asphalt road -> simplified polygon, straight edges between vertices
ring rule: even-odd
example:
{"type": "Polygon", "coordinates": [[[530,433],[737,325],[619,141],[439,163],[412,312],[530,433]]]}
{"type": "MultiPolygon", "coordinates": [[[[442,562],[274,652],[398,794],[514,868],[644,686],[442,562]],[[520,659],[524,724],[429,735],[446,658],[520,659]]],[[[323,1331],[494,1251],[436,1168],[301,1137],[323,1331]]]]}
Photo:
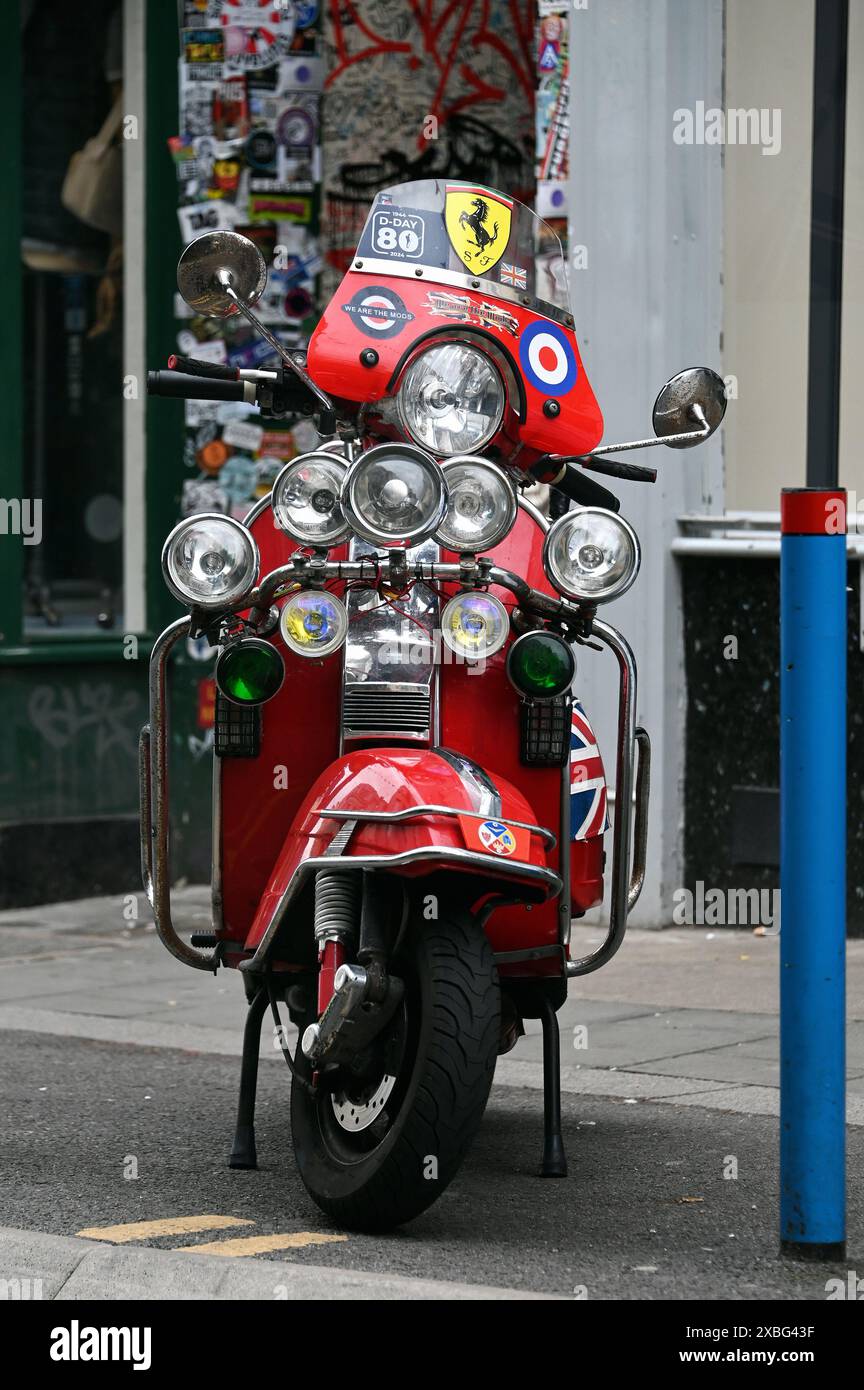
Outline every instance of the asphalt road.
{"type": "MultiPolygon", "coordinates": [[[[294,1167],[290,1144],[287,1071],[272,1063],[260,1068],[257,1136],[260,1168],[256,1173],[230,1172],[225,1165],[234,1117],[239,1061],[221,1056],[8,1031],[0,1034],[3,1062],[0,1072],[0,1208],[4,1225],[67,1235],[122,1223],[211,1214],[227,1219],[225,1229],[138,1238],[136,1243],[174,1249],[240,1237],[297,1237],[294,1247],[260,1251],[255,1261],[274,1259],[595,1299],[825,1299],[825,1280],[855,1267],[864,1275],[864,1214],[860,1189],[851,1189],[848,1255],[844,1265],[819,1267],[782,1260],[776,1253],[776,1119],[669,1105],[564,1095],[564,1123],[571,1177],[566,1181],[538,1180],[542,1097],[538,1090],[495,1086],[479,1138],[460,1177],[425,1215],[390,1237],[371,1237],[339,1232],[307,1197],[294,1167]],[[348,1239],[314,1243],[304,1237],[345,1235],[348,1239]],[[249,1224],[228,1226],[229,1217],[249,1224]]],[[[864,1131],[849,1130],[849,1145],[860,1162],[864,1131]]]]}

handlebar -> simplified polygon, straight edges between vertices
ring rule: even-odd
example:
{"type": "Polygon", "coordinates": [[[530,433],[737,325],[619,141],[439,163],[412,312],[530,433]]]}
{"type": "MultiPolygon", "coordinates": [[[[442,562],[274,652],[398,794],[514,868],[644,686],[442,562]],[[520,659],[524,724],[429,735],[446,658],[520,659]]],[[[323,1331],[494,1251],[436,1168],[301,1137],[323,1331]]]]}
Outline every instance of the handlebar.
{"type": "Polygon", "coordinates": [[[621,504],[614,494],[584,475],[586,470],[628,481],[656,482],[657,469],[610,458],[600,458],[594,455],[577,456],[545,455],[529,471],[539,480],[551,486],[579,505],[599,506],[618,513],[621,504]]]}
{"type": "Polygon", "coordinates": [[[235,381],[240,379],[240,374],[237,368],[221,363],[211,362],[195,358],[191,358],[178,354],[171,354],[168,359],[168,368],[174,371],[202,377],[235,381]]]}
{"type": "MultiPolygon", "coordinates": [[[[191,370],[150,371],[147,375],[147,394],[174,398],[225,401],[237,401],[259,406],[265,416],[279,418],[289,415],[311,415],[317,402],[301,378],[281,368],[264,372],[241,371],[219,364],[211,364],[173,354],[169,359],[169,367],[186,366],[191,370]]],[[[319,433],[335,433],[335,421],[327,419],[323,410],[319,417],[319,433]]]]}
{"type": "Polygon", "coordinates": [[[147,375],[147,394],[176,398],[231,401],[244,401],[251,405],[256,403],[256,383],[195,375],[169,370],[165,371],[150,371],[147,375]]]}
{"type": "Polygon", "coordinates": [[[623,479],[623,480],[655,483],[658,469],[630,463],[616,459],[589,456],[580,460],[582,467],[589,469],[594,472],[623,479]]]}

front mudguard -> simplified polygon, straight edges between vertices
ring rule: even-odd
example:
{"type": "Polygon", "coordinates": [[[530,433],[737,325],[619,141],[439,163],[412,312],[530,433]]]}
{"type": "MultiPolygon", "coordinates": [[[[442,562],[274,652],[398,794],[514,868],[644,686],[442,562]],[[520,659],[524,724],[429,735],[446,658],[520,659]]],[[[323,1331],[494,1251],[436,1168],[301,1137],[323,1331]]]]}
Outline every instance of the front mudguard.
{"type": "Polygon", "coordinates": [[[412,879],[444,871],[476,876],[479,894],[492,888],[529,901],[544,901],[560,893],[563,881],[547,863],[546,852],[557,844],[553,830],[537,825],[531,807],[519,790],[504,779],[492,777],[466,757],[439,749],[392,748],[361,749],[338,759],[317,779],[294,820],[244,945],[255,956],[244,968],[254,968],[265,959],[286,915],[307,882],[320,869],[351,872],[370,867],[412,879]],[[482,848],[472,826],[502,822],[509,832],[502,852],[482,848]]]}

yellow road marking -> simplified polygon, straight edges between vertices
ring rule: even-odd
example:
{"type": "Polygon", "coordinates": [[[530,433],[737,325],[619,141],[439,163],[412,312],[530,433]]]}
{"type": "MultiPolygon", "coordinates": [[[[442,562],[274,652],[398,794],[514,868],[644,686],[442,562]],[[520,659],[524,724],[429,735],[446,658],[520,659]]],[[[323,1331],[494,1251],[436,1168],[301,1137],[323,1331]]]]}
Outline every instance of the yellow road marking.
{"type": "Polygon", "coordinates": [[[323,1234],[308,1232],[241,1237],[177,1247],[179,1250],[194,1253],[204,1253],[218,1256],[233,1257],[252,1255],[273,1251],[299,1248],[330,1243],[347,1241],[347,1235],[339,1234],[323,1234]]]}
{"type": "Polygon", "coordinates": [[[217,1230],[242,1225],[252,1225],[253,1221],[234,1217],[206,1214],[196,1216],[176,1217],[82,1229],[77,1232],[77,1236],[114,1243],[125,1243],[150,1237],[191,1234],[201,1231],[217,1230]]]}

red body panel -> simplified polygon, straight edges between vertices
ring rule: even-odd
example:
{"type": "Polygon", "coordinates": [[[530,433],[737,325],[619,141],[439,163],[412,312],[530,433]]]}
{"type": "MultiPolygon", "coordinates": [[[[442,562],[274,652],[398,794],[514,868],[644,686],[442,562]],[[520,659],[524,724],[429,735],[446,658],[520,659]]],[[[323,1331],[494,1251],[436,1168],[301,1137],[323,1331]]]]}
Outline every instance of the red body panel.
{"type": "Polygon", "coordinates": [[[514,302],[491,300],[481,292],[432,283],[431,270],[422,280],[350,269],[328,305],[309,342],[308,369],[318,385],[334,397],[355,402],[379,401],[393,389],[389,384],[398,364],[416,341],[435,329],[452,338],[461,328],[486,331],[510,359],[516,377],[522,381],[527,409],[517,432],[521,445],[538,453],[586,454],[600,442],[603,431],[602,414],[584,370],[574,331],[514,302]],[[520,340],[530,327],[546,324],[569,345],[575,366],[575,381],[565,395],[542,389],[525,369],[520,352],[520,340]],[[376,303],[384,297],[402,308],[386,336],[367,327],[356,310],[366,292],[376,303]],[[379,360],[372,367],[361,364],[360,353],[373,346],[379,360]],[[552,394],[559,413],[547,417],[542,407],[552,394]],[[460,304],[463,318],[454,317],[452,302],[460,304]],[[344,311],[347,304],[356,312],[344,311]]]}
{"type": "MultiPolygon", "coordinates": [[[[432,750],[394,747],[358,750],[336,760],[311,788],[280,853],[247,940],[246,949],[255,949],[266,931],[273,914],[298,865],[305,859],[322,855],[343,822],[319,815],[321,809],[393,813],[424,804],[459,808],[470,813],[476,809],[465,783],[452,765],[432,750]]],[[[423,876],[449,864],[448,851],[468,848],[457,816],[429,815],[393,824],[359,820],[345,852],[348,856],[390,855],[431,845],[441,850],[441,860],[406,866],[398,871],[406,877],[423,876]]],[[[493,772],[493,779],[502,799],[500,820],[535,823],[533,809],[519,790],[493,772]]],[[[543,868],[548,865],[540,836],[530,836],[529,864],[543,868]]],[[[487,873],[494,878],[500,861],[490,852],[487,873]]],[[[501,875],[501,880],[514,888],[518,880],[501,875]]]]}
{"type": "MultiPolygon", "coordinates": [[[[247,949],[256,945],[294,868],[303,858],[323,852],[338,824],[315,816],[314,808],[352,797],[355,809],[399,809],[422,802],[471,807],[459,777],[447,763],[426,749],[367,749],[339,758],[342,653],[317,661],[298,657],[285,648],[278,633],[272,639],[286,662],[286,680],[278,694],[262,708],[261,751],[256,759],[220,758],[223,937],[247,949]]],[[[489,773],[502,794],[502,819],[522,820],[549,828],[561,838],[561,769],[525,767],[519,759],[519,699],[505,675],[505,653],[500,653],[480,672],[461,664],[445,664],[439,669],[441,746],[465,753],[489,773]]],[[[466,848],[458,821],[439,818],[357,828],[349,847],[352,853],[389,854],[421,845],[466,848]]],[[[498,908],[488,920],[487,932],[497,952],[555,943],[558,938],[558,902],[498,908]]],[[[493,554],[497,564],[521,575],[535,588],[552,594],[541,564],[542,533],[528,512],[520,508],[517,524],[493,554]]],[[[571,906],[582,913],[602,897],[603,836],[562,845],[571,860],[571,906]]],[[[250,526],[260,549],[262,575],[287,562],[296,544],[276,527],[268,506],[250,526]]],[[[545,856],[539,838],[531,838],[531,861],[561,871],[560,846],[545,856]]],[[[531,965],[532,973],[554,973],[561,968],[554,958],[531,965]]],[[[511,608],[514,597],[504,590],[493,591],[511,608]]],[[[333,559],[346,558],[345,548],[330,552],[333,559]]]]}

